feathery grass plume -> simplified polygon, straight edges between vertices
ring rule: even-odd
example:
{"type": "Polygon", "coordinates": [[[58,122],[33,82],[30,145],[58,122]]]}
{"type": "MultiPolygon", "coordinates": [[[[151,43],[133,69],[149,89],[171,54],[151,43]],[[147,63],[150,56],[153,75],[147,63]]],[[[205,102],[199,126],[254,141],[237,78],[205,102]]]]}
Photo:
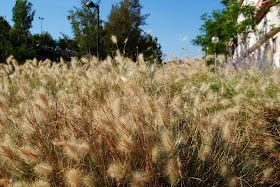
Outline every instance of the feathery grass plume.
{"type": "Polygon", "coordinates": [[[111,39],[114,44],[117,44],[117,37],[114,35],[113,36],[112,34],[111,39]]]}
{"type": "Polygon", "coordinates": [[[200,153],[200,158],[202,161],[206,161],[210,154],[211,154],[211,150],[212,151],[210,146],[208,145],[203,145],[200,153]]]}
{"type": "Polygon", "coordinates": [[[5,145],[1,144],[3,145],[0,145],[0,158],[1,156],[3,160],[12,161],[16,158],[16,155],[12,148],[9,146],[5,145]]]}
{"type": "Polygon", "coordinates": [[[140,171],[136,171],[132,173],[131,186],[134,187],[144,187],[148,185],[146,185],[147,179],[147,177],[145,173],[140,171]]]}
{"type": "Polygon", "coordinates": [[[240,109],[236,107],[231,107],[233,108],[229,108],[224,111],[224,114],[227,116],[232,116],[239,113],[240,111],[240,109]]]}
{"type": "Polygon", "coordinates": [[[231,136],[232,131],[231,133],[230,122],[228,121],[223,125],[222,126],[223,138],[227,140],[229,140],[231,136]]]}
{"type": "Polygon", "coordinates": [[[70,170],[66,171],[65,176],[65,182],[71,187],[79,187],[83,186],[83,181],[81,175],[81,173],[76,169],[68,169],[70,170]]]}
{"type": "Polygon", "coordinates": [[[155,125],[159,127],[163,127],[165,123],[165,116],[164,111],[157,111],[155,117],[155,125]]]}
{"type": "Polygon", "coordinates": [[[225,54],[221,54],[217,56],[217,58],[220,64],[222,64],[226,61],[225,54]]]}
{"type": "Polygon", "coordinates": [[[228,183],[228,186],[231,187],[237,187],[238,186],[238,182],[236,178],[231,178],[228,183]]]}
{"type": "Polygon", "coordinates": [[[240,104],[238,103],[243,103],[247,100],[247,96],[245,94],[241,93],[233,97],[233,99],[236,103],[240,104]]]}
{"type": "Polygon", "coordinates": [[[274,171],[274,169],[272,168],[268,168],[264,170],[263,173],[264,180],[268,180],[271,176],[274,171]]]}
{"type": "Polygon", "coordinates": [[[31,93],[31,91],[29,87],[27,86],[29,85],[23,84],[21,85],[20,86],[21,95],[25,98],[26,98],[30,97],[31,93]]]}
{"type": "Polygon", "coordinates": [[[31,186],[34,187],[50,187],[50,184],[48,182],[41,180],[39,180],[33,183],[32,184],[31,186]]]}
{"type": "Polygon", "coordinates": [[[50,164],[46,163],[42,162],[44,163],[37,164],[34,168],[34,170],[37,174],[42,175],[46,177],[47,177],[52,174],[53,170],[52,166],[50,164]]]}
{"type": "MultiPolygon", "coordinates": [[[[10,65],[8,65],[8,69],[7,70],[8,72],[12,72],[13,71],[13,67],[10,63],[10,65]]],[[[9,77],[10,77],[14,75],[10,75],[9,77]]]]}
{"type": "Polygon", "coordinates": [[[227,176],[228,172],[228,167],[226,165],[222,165],[219,170],[219,174],[223,177],[225,178],[227,176]]]}
{"type": "Polygon", "coordinates": [[[146,108],[148,112],[152,115],[154,115],[154,114],[156,111],[156,106],[152,99],[150,97],[146,96],[144,96],[144,100],[145,106],[144,108],[146,108]]]}
{"type": "Polygon", "coordinates": [[[36,99],[36,103],[41,107],[45,109],[47,109],[49,107],[48,100],[45,94],[40,92],[37,92],[35,95],[36,99]]]}
{"type": "Polygon", "coordinates": [[[48,119],[48,114],[46,110],[46,109],[43,108],[39,105],[35,103],[33,105],[35,112],[35,117],[39,120],[43,121],[47,121],[48,119]]]}
{"type": "Polygon", "coordinates": [[[161,151],[158,145],[155,145],[152,149],[152,160],[155,164],[156,163],[159,161],[161,155],[161,151]]]}
{"type": "Polygon", "coordinates": [[[231,100],[227,99],[222,99],[220,102],[221,105],[225,107],[229,107],[232,103],[231,100]]]}
{"type": "Polygon", "coordinates": [[[129,154],[133,148],[133,147],[135,143],[135,141],[134,141],[132,136],[131,135],[127,135],[124,133],[122,133],[120,139],[118,143],[117,149],[126,154],[129,154]]]}
{"type": "Polygon", "coordinates": [[[123,110],[125,106],[123,102],[123,99],[122,98],[118,98],[113,101],[113,104],[112,108],[114,113],[117,117],[121,117],[123,114],[123,110]]]}
{"type": "Polygon", "coordinates": [[[200,88],[200,90],[202,93],[206,93],[210,88],[211,86],[211,82],[207,83],[204,82],[200,88]]]}
{"type": "Polygon", "coordinates": [[[83,64],[88,64],[90,62],[88,58],[84,57],[83,58],[82,56],[81,61],[83,64]]]}
{"type": "Polygon", "coordinates": [[[175,185],[180,174],[179,171],[179,167],[176,162],[173,158],[169,158],[171,159],[168,159],[166,166],[166,174],[167,174],[169,178],[169,182],[172,186],[176,186],[175,185]]]}
{"type": "Polygon", "coordinates": [[[83,183],[85,186],[86,187],[93,187],[97,186],[92,178],[93,177],[91,177],[88,175],[87,175],[83,177],[83,183]]]}
{"type": "Polygon", "coordinates": [[[69,142],[54,142],[52,143],[56,146],[62,146],[63,150],[66,155],[72,159],[74,159],[79,162],[82,159],[88,154],[89,150],[89,145],[86,143],[81,141],[75,140],[73,140],[69,142]]]}
{"type": "Polygon", "coordinates": [[[35,58],[32,60],[32,64],[35,68],[38,64],[38,62],[37,58],[35,58]]]}
{"type": "Polygon", "coordinates": [[[0,179],[0,183],[1,187],[3,185],[5,187],[11,186],[9,185],[11,184],[10,181],[7,179],[0,179]]]}
{"type": "Polygon", "coordinates": [[[124,176],[125,172],[125,165],[121,164],[123,163],[117,162],[119,163],[113,163],[109,164],[108,171],[107,169],[107,174],[113,179],[114,179],[118,182],[124,177],[126,176],[124,176]]]}
{"type": "Polygon", "coordinates": [[[162,133],[161,134],[161,143],[163,147],[163,148],[167,153],[168,154],[172,153],[174,148],[174,147],[171,134],[167,129],[164,129],[162,133]]]}
{"type": "Polygon", "coordinates": [[[8,111],[9,105],[9,101],[8,100],[4,95],[0,94],[0,116],[3,115],[1,116],[5,116],[5,115],[8,111]]]}
{"type": "Polygon", "coordinates": [[[11,64],[13,59],[14,59],[14,56],[13,55],[9,56],[6,60],[7,64],[10,65],[11,64]]]}
{"type": "Polygon", "coordinates": [[[184,103],[183,99],[180,95],[176,95],[173,99],[171,105],[175,112],[180,115],[183,115],[183,108],[184,110],[183,103],[184,103]]]}
{"type": "Polygon", "coordinates": [[[132,96],[136,95],[138,93],[137,90],[138,92],[136,85],[135,85],[130,81],[126,79],[122,80],[125,81],[123,83],[125,87],[125,91],[132,96]]]}
{"type": "Polygon", "coordinates": [[[273,137],[268,137],[268,139],[267,137],[263,143],[263,148],[266,150],[272,150],[276,148],[277,146],[277,141],[272,138],[273,137]]]}
{"type": "Polygon", "coordinates": [[[23,159],[28,163],[36,163],[41,159],[40,154],[35,150],[36,149],[32,147],[25,145],[27,146],[25,146],[18,148],[19,157],[23,159]]]}
{"type": "Polygon", "coordinates": [[[144,64],[145,63],[144,56],[141,52],[138,56],[138,61],[140,64],[144,64]]]}
{"type": "Polygon", "coordinates": [[[25,187],[29,185],[25,182],[23,181],[17,181],[15,182],[14,182],[10,185],[13,187],[25,187]]]}

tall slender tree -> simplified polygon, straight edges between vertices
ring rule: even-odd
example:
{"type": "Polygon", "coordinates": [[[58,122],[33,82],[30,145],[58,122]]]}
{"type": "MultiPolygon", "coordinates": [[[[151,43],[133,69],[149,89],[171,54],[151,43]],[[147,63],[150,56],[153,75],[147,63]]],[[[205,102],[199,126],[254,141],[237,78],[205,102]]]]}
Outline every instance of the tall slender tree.
{"type": "MultiPolygon", "coordinates": [[[[88,2],[88,0],[81,0],[81,8],[74,7],[74,10],[70,10],[69,12],[68,19],[70,22],[72,26],[74,36],[76,41],[77,41],[80,48],[80,54],[82,55],[89,54],[96,54],[94,53],[96,50],[97,38],[96,38],[98,30],[97,23],[97,13],[96,9],[93,9],[86,7],[86,2],[88,2]]],[[[99,1],[96,3],[98,4],[101,2],[99,1]]]]}
{"type": "Polygon", "coordinates": [[[32,22],[34,18],[35,12],[35,10],[32,10],[32,3],[31,3],[26,0],[17,0],[12,10],[13,16],[12,21],[13,19],[14,23],[13,29],[18,33],[23,34],[27,34],[32,26],[32,22]]]}
{"type": "MultiPolygon", "coordinates": [[[[112,5],[112,9],[110,14],[108,18],[108,22],[106,22],[105,27],[107,38],[111,38],[112,35],[115,35],[117,37],[119,50],[122,52],[125,50],[126,56],[130,57],[135,58],[137,54],[137,48],[139,51],[139,47],[141,42],[141,34],[142,30],[141,27],[147,23],[145,21],[149,14],[142,14],[141,9],[142,11],[142,6],[138,0],[124,0],[119,3],[112,5]]],[[[107,47],[109,53],[112,51],[116,51],[114,43],[107,47]]]]}

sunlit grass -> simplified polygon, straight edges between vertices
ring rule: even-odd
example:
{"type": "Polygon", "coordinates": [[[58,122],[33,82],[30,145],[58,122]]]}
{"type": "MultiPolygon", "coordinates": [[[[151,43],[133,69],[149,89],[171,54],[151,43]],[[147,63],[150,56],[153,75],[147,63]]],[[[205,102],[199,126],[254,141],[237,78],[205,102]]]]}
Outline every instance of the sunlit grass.
{"type": "Polygon", "coordinates": [[[85,58],[80,59],[73,58],[69,64],[62,60],[59,62],[28,60],[20,67],[13,57],[7,58],[7,64],[1,64],[0,76],[1,88],[0,101],[0,185],[21,186],[149,186],[250,186],[258,186],[277,185],[279,181],[280,156],[279,152],[280,86],[279,71],[266,78],[256,68],[252,67],[245,71],[234,69],[231,65],[215,74],[202,59],[196,58],[186,61],[184,66],[171,65],[164,67],[155,64],[148,66],[141,60],[135,63],[119,55],[112,59],[108,58],[98,64],[95,57],[90,61],[85,58]]]}

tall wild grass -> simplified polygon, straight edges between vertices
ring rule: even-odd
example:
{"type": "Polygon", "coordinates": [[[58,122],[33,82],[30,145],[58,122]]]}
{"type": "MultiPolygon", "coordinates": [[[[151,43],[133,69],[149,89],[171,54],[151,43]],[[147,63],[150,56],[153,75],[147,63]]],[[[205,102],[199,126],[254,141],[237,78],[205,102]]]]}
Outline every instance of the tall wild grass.
{"type": "Polygon", "coordinates": [[[215,74],[202,59],[196,58],[186,61],[185,66],[170,65],[166,67],[155,65],[146,66],[141,54],[136,63],[119,55],[113,59],[109,58],[99,63],[93,57],[90,62],[87,58],[78,59],[74,58],[67,64],[63,59],[59,62],[28,60],[20,67],[12,56],[7,59],[7,64],[0,64],[0,185],[17,187],[24,186],[38,187],[59,186],[87,187],[92,186],[259,186],[279,185],[280,171],[279,133],[280,109],[280,86],[279,71],[270,76],[265,76],[253,66],[246,71],[229,66],[215,74]]]}

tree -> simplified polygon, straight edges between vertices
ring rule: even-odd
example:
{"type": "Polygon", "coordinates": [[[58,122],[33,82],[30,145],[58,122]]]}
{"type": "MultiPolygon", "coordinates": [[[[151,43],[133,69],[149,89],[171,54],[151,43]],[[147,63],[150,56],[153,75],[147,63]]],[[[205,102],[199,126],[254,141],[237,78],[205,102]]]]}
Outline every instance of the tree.
{"type": "MultiPolygon", "coordinates": [[[[148,14],[141,15],[141,11],[142,7],[139,0],[124,0],[117,4],[112,5],[112,9],[110,14],[108,18],[108,22],[105,25],[106,35],[107,40],[110,40],[111,36],[114,35],[118,38],[118,47],[121,52],[125,51],[125,55],[135,59],[137,54],[137,48],[139,48],[141,41],[141,35],[142,29],[139,27],[146,24],[145,20],[148,16],[148,14]]],[[[111,45],[107,46],[108,54],[113,51],[116,51],[115,45],[111,43],[111,45]]]]}
{"type": "Polygon", "coordinates": [[[0,40],[0,63],[4,63],[6,58],[10,55],[13,54],[13,47],[11,43],[7,41],[6,40],[4,37],[5,35],[6,37],[9,32],[10,28],[11,28],[8,22],[2,17],[0,17],[0,33],[1,31],[0,40]]]}
{"type": "Polygon", "coordinates": [[[70,38],[70,37],[63,33],[60,34],[64,37],[63,38],[59,38],[58,42],[57,40],[57,45],[63,50],[70,49],[70,50],[78,52],[79,50],[78,42],[75,40],[70,38]]]}
{"type": "MultiPolygon", "coordinates": [[[[96,53],[92,53],[97,50],[97,38],[96,38],[98,30],[97,25],[97,21],[96,16],[97,14],[96,9],[93,9],[86,7],[86,2],[89,0],[81,0],[81,3],[82,7],[80,8],[74,7],[74,10],[70,10],[69,13],[68,19],[70,22],[72,26],[74,37],[74,39],[78,42],[80,55],[90,54],[94,54],[96,53]]],[[[100,33],[102,29],[102,26],[99,31],[100,33]]],[[[99,1],[96,3],[99,4],[99,1]]]]}
{"type": "Polygon", "coordinates": [[[46,45],[46,46],[55,48],[56,46],[56,42],[48,32],[44,32],[41,34],[34,34],[32,37],[35,43],[37,44],[46,45]]]}
{"type": "Polygon", "coordinates": [[[207,53],[214,54],[215,52],[220,53],[227,53],[226,43],[230,42],[232,39],[236,43],[238,35],[246,33],[249,29],[253,29],[256,23],[254,17],[255,12],[255,8],[249,5],[243,6],[240,4],[238,0],[221,0],[221,4],[225,7],[221,10],[213,10],[212,15],[204,14],[200,17],[204,22],[200,29],[202,34],[197,36],[192,42],[195,46],[201,46],[203,51],[207,53]],[[212,44],[211,40],[213,36],[218,36],[221,41],[217,44],[212,44]],[[242,15],[245,19],[241,22],[237,21],[238,17],[242,15]]]}
{"type": "Polygon", "coordinates": [[[15,31],[21,34],[27,34],[32,26],[32,22],[34,18],[35,12],[35,10],[32,10],[32,3],[31,3],[26,0],[17,0],[12,10],[13,14],[13,18],[11,19],[15,22],[14,23],[13,29],[14,27],[15,31]]]}
{"type": "Polygon", "coordinates": [[[7,34],[9,31],[11,27],[10,26],[8,22],[2,17],[0,17],[0,34],[7,34]]]}
{"type": "Polygon", "coordinates": [[[143,34],[145,35],[141,35],[140,50],[143,54],[146,59],[147,60],[151,62],[158,61],[156,62],[161,62],[162,60],[162,55],[161,46],[162,45],[158,44],[158,38],[156,37],[154,37],[149,34],[143,34]]]}

